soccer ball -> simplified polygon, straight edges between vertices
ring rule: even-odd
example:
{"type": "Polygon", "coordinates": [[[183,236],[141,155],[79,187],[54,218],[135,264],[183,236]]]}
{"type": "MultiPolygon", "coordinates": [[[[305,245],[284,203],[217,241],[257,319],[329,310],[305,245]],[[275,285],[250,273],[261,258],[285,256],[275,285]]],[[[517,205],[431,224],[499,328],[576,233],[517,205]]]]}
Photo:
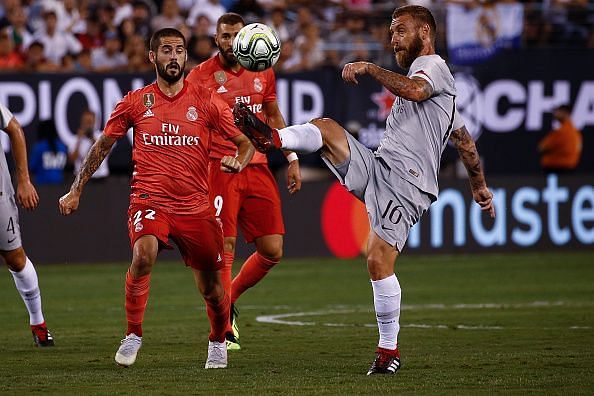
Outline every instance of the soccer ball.
{"type": "Polygon", "coordinates": [[[280,55],[281,45],[280,41],[275,31],[266,25],[259,23],[253,23],[243,27],[238,33],[233,42],[232,50],[237,60],[242,67],[251,71],[262,71],[271,67],[276,63],[280,55]]]}

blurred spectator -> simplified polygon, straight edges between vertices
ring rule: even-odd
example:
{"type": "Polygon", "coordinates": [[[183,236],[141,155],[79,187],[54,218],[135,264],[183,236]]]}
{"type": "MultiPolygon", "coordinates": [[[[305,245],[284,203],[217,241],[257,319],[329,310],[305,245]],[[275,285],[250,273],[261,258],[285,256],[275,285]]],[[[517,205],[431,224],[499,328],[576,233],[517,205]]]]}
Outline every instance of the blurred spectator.
{"type": "Polygon", "coordinates": [[[161,14],[152,19],[151,24],[153,31],[157,31],[164,28],[175,28],[183,23],[184,21],[180,14],[178,5],[176,0],[164,0],[162,4],[161,14]]]}
{"type": "Polygon", "coordinates": [[[193,27],[198,22],[197,18],[201,16],[206,17],[209,22],[208,35],[214,35],[216,31],[216,27],[215,25],[218,18],[226,12],[226,8],[221,5],[219,0],[197,0],[189,13],[186,23],[188,26],[193,27]]]}
{"type": "Polygon", "coordinates": [[[84,19],[81,15],[77,6],[77,2],[74,0],[63,0],[61,10],[61,14],[59,17],[59,29],[68,32],[76,34],[76,33],[80,33],[86,30],[84,19]]]}
{"type": "Polygon", "coordinates": [[[22,7],[15,7],[8,13],[8,19],[11,25],[8,29],[9,34],[14,44],[14,49],[20,52],[24,49],[28,47],[33,40],[33,36],[28,29],[27,24],[27,20],[26,15],[22,7]]]}
{"type": "Polygon", "coordinates": [[[186,63],[186,70],[189,72],[192,68],[201,63],[207,60],[212,56],[216,49],[214,41],[212,37],[213,36],[204,35],[200,36],[191,38],[188,45],[188,60],[186,63]]]}
{"type": "Polygon", "coordinates": [[[37,31],[33,39],[42,43],[44,48],[44,54],[46,58],[55,64],[61,64],[61,59],[67,52],[78,54],[82,49],[81,43],[71,34],[57,29],[57,20],[56,13],[51,10],[49,11],[45,11],[43,15],[45,23],[45,31],[37,31]]]}
{"type": "Polygon", "coordinates": [[[280,73],[287,73],[299,71],[301,66],[301,59],[298,52],[294,49],[294,42],[291,40],[287,40],[282,43],[281,49],[281,53],[279,59],[274,67],[275,72],[280,73]]]}
{"type": "Polygon", "coordinates": [[[125,67],[128,61],[127,57],[121,51],[121,43],[117,33],[114,31],[109,31],[105,33],[105,41],[103,46],[93,49],[91,53],[92,66],[94,71],[101,72],[111,72],[121,70],[125,67]]]}
{"type": "Polygon", "coordinates": [[[52,62],[48,60],[45,56],[44,44],[38,41],[34,41],[27,49],[25,55],[25,61],[24,70],[31,72],[52,72],[57,70],[58,66],[52,62]]]}
{"type": "Polygon", "coordinates": [[[59,138],[57,132],[53,119],[49,119],[40,122],[37,131],[37,140],[32,149],[29,166],[34,178],[36,184],[58,184],[63,182],[64,176],[63,172],[67,162],[67,156],[68,152],[66,147],[59,138]]]}
{"type": "Polygon", "coordinates": [[[205,15],[198,15],[193,25],[189,25],[192,27],[192,35],[196,37],[207,35],[205,36],[214,36],[215,31],[216,27],[215,23],[212,23],[209,18],[205,15]]]}
{"type": "Polygon", "coordinates": [[[19,52],[15,50],[7,27],[2,27],[4,28],[0,28],[0,71],[13,70],[18,70],[23,68],[24,64],[22,57],[19,52]]]}
{"type": "Polygon", "coordinates": [[[319,67],[325,62],[324,43],[323,39],[320,36],[319,28],[317,24],[312,23],[307,25],[302,29],[302,33],[295,39],[295,46],[299,54],[300,59],[299,68],[301,70],[310,70],[319,67]]]}
{"type": "Polygon", "coordinates": [[[274,29],[280,39],[282,44],[283,43],[291,38],[288,26],[287,22],[285,18],[285,8],[281,7],[276,7],[271,10],[269,18],[267,19],[265,23],[274,29]]]}
{"type": "Polygon", "coordinates": [[[89,49],[83,49],[76,58],[74,62],[74,70],[78,72],[89,72],[93,70],[91,52],[89,49]]]}
{"type": "MultiPolygon", "coordinates": [[[[77,137],[76,139],[69,148],[69,159],[74,165],[74,171],[76,175],[79,172],[83,161],[92,146],[101,135],[101,131],[97,130],[95,126],[96,122],[96,117],[93,111],[87,109],[82,112],[80,126],[77,132],[77,137]]],[[[109,176],[109,171],[107,157],[92,176],[93,179],[103,179],[109,176]]]]}
{"type": "Polygon", "coordinates": [[[136,27],[134,22],[132,18],[127,18],[122,21],[118,28],[118,32],[121,42],[125,45],[132,36],[137,35],[136,31],[136,27]]]}
{"type": "Polygon", "coordinates": [[[97,14],[99,21],[101,29],[103,32],[116,29],[115,20],[115,8],[111,4],[107,3],[108,4],[104,4],[98,8],[98,12],[97,14]]]}
{"type": "Polygon", "coordinates": [[[143,1],[138,0],[133,2],[132,7],[132,20],[135,26],[135,32],[141,36],[149,38],[151,34],[150,22],[151,14],[150,8],[148,4],[143,1]]]}
{"type": "Polygon", "coordinates": [[[371,35],[366,31],[366,21],[363,13],[350,11],[345,16],[345,26],[330,34],[328,41],[329,49],[328,56],[332,64],[339,65],[344,65],[350,50],[351,50],[351,43],[355,42],[362,43],[373,46],[375,43],[371,35]]]}
{"type": "Polygon", "coordinates": [[[230,7],[229,12],[233,12],[238,14],[243,17],[247,24],[256,22],[260,22],[264,16],[264,9],[260,6],[256,0],[237,0],[234,5],[230,7]]]}
{"type": "Polygon", "coordinates": [[[124,20],[132,17],[133,12],[133,8],[128,0],[116,0],[112,3],[114,3],[115,12],[114,19],[114,25],[119,26],[124,20]]]}
{"type": "Polygon", "coordinates": [[[76,67],[77,55],[72,54],[70,53],[66,53],[62,58],[62,62],[58,71],[64,73],[69,73],[77,71],[76,67]]]}
{"type": "Polygon", "coordinates": [[[132,72],[143,72],[153,70],[154,66],[149,62],[148,57],[147,48],[145,40],[142,36],[135,34],[129,38],[125,45],[124,52],[128,60],[128,64],[125,70],[132,72]]]}
{"type": "Polygon", "coordinates": [[[94,16],[89,16],[86,20],[86,30],[80,33],[76,36],[79,41],[84,49],[91,50],[100,46],[103,45],[103,36],[101,27],[101,23],[97,17],[93,15],[94,16]]]}
{"type": "Polygon", "coordinates": [[[577,166],[581,157],[582,145],[582,135],[580,131],[576,129],[571,120],[571,110],[569,106],[563,105],[554,109],[553,115],[555,120],[559,122],[558,128],[554,129],[545,136],[539,143],[538,148],[541,155],[541,167],[545,172],[562,173],[574,170],[577,166]]]}

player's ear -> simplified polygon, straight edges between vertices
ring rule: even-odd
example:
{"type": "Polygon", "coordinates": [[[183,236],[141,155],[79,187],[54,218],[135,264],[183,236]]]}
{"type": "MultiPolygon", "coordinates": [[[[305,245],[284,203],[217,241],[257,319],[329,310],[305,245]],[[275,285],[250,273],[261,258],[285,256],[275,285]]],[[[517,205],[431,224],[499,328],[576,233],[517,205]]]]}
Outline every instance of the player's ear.
{"type": "Polygon", "coordinates": [[[430,32],[430,28],[428,24],[427,25],[426,23],[421,26],[421,38],[422,40],[426,40],[429,36],[430,32]]]}
{"type": "Polygon", "coordinates": [[[155,53],[153,51],[149,51],[149,61],[154,64],[155,62],[155,53]]]}

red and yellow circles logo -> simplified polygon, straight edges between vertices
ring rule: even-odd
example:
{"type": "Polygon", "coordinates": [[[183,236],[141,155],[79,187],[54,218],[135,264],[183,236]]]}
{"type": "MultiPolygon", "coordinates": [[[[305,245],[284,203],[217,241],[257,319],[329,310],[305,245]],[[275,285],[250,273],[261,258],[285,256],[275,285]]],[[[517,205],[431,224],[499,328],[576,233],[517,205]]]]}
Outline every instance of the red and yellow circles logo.
{"type": "Polygon", "coordinates": [[[335,182],[331,186],[326,194],[322,205],[321,218],[321,227],[325,242],[330,251],[337,257],[342,258],[352,258],[366,253],[367,241],[370,229],[368,217],[366,210],[365,205],[346,190],[339,182],[335,182]]]}

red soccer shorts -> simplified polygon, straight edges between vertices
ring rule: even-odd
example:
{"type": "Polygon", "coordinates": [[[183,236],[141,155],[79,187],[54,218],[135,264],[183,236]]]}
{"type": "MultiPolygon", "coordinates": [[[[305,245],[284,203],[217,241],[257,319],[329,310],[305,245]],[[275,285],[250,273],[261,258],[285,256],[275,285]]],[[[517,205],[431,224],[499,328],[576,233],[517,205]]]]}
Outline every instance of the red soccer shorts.
{"type": "Polygon", "coordinates": [[[256,238],[267,235],[278,234],[284,235],[285,231],[282,215],[280,196],[275,179],[266,164],[257,164],[249,165],[238,174],[226,173],[220,170],[220,160],[210,159],[209,178],[210,198],[215,212],[215,216],[221,220],[225,237],[236,237],[238,223],[247,242],[251,244],[256,238]]]}
{"type": "Polygon", "coordinates": [[[212,271],[221,269],[223,265],[223,240],[220,226],[209,210],[197,215],[191,214],[177,214],[165,213],[158,208],[149,204],[131,204],[128,213],[128,229],[132,249],[137,239],[145,235],[153,235],[159,240],[159,249],[172,249],[168,242],[170,236],[178,247],[186,265],[198,270],[212,271]]]}

